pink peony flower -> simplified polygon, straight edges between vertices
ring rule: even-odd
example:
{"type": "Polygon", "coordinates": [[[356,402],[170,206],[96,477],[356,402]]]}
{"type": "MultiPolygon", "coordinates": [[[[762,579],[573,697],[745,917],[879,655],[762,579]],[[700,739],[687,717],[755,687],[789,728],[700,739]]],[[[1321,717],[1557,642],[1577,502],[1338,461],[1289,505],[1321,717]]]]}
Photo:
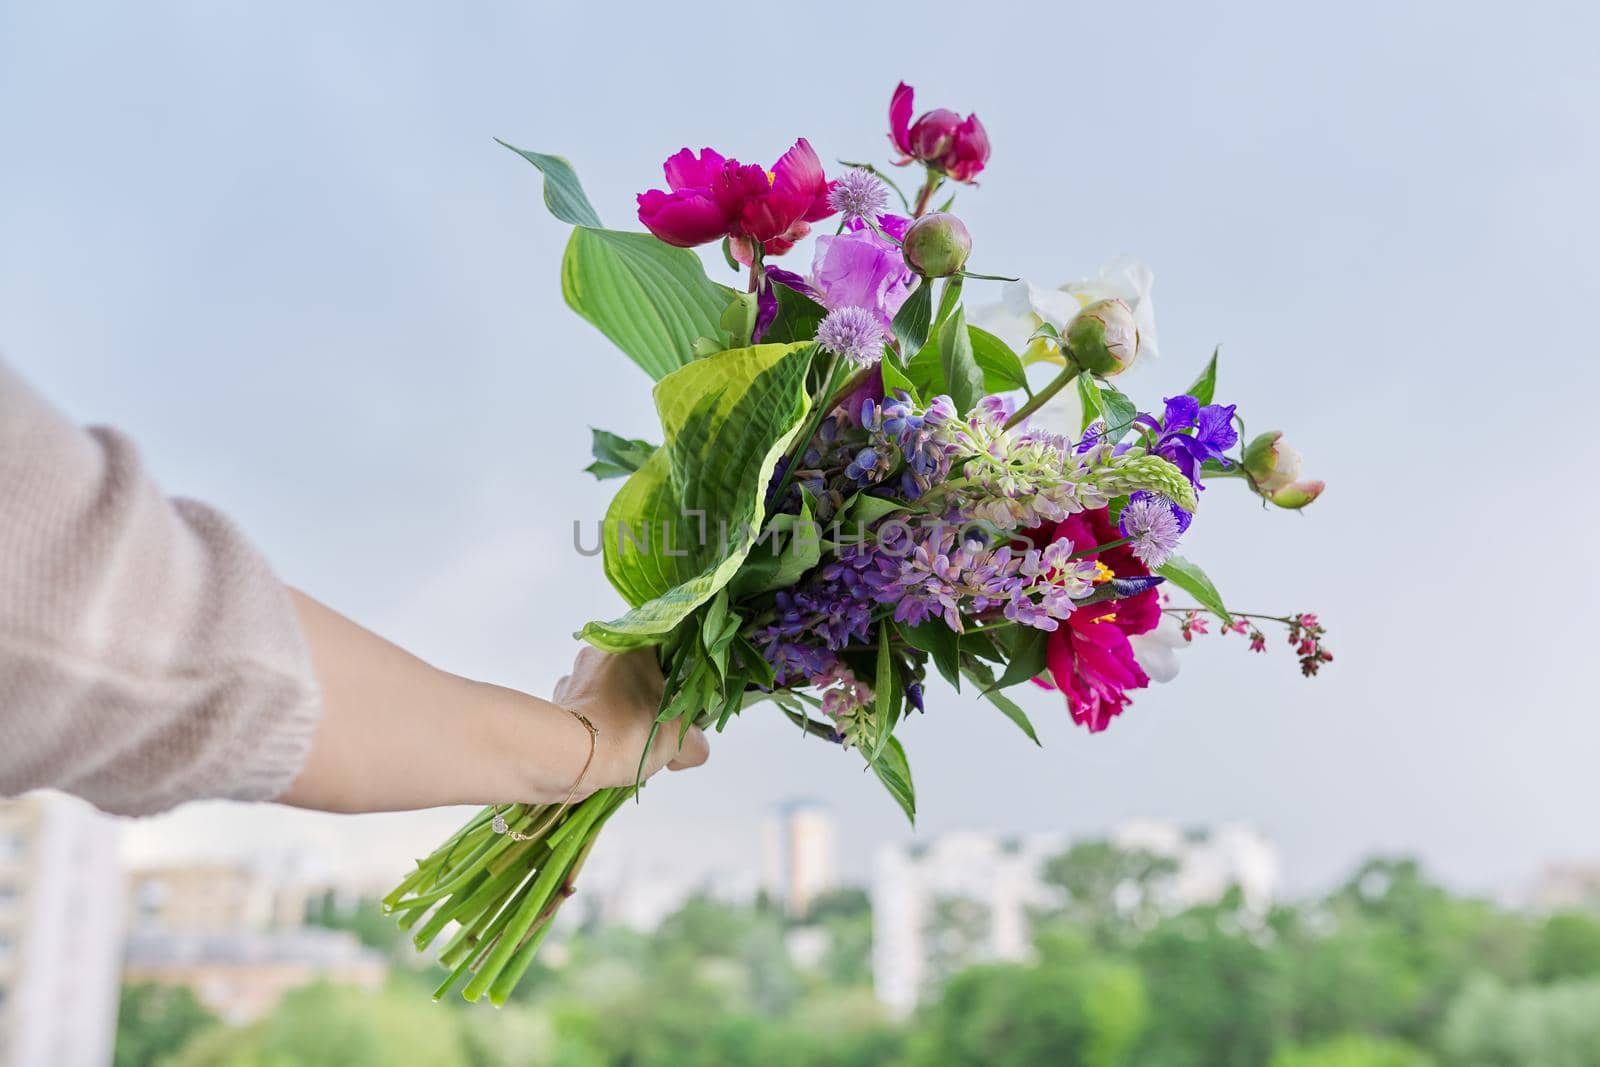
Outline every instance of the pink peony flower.
{"type": "Polygon", "coordinates": [[[803,137],[768,170],[756,165],[745,165],[705,147],[698,155],[685,148],[667,159],[663,167],[669,190],[650,189],[637,196],[639,220],[660,240],[679,247],[691,247],[726,237],[732,237],[737,255],[748,263],[753,242],[760,242],[766,255],[782,255],[809,232],[810,224],[834,213],[828,204],[829,185],[815,151],[803,137]]]}
{"type": "MultiPolygon", "coordinates": [[[[1085,606],[1073,611],[1046,640],[1048,675],[1035,680],[1040,684],[1063,692],[1074,722],[1098,733],[1131,702],[1126,691],[1148,687],[1150,679],[1136,658],[1130,637],[1156,629],[1161,617],[1158,593],[1153,589],[1132,597],[1085,606]]],[[[1069,540],[1077,552],[1121,538],[1105,509],[1070,516],[1056,526],[1045,541],[1069,540]]],[[[1087,558],[1096,559],[1119,577],[1139,576],[1150,573],[1125,545],[1087,558]]]]}
{"type": "Polygon", "coordinates": [[[899,166],[916,160],[938,169],[957,181],[970,183],[983,170],[991,152],[986,131],[974,113],[963,119],[958,113],[945,109],[936,109],[923,114],[913,122],[914,89],[901,81],[891,97],[890,116],[890,140],[902,154],[899,166]]]}

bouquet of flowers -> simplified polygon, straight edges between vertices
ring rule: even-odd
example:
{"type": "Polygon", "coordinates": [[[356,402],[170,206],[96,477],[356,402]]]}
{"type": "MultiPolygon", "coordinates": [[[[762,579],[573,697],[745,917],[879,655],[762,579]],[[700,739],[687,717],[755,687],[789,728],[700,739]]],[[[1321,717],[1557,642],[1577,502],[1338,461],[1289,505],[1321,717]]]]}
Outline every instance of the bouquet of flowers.
{"type": "MultiPolygon", "coordinates": [[[[595,477],[624,477],[601,526],[604,573],[631,610],[584,627],[579,637],[609,652],[654,647],[667,680],[656,729],[722,728],[747,707],[770,702],[806,733],[855,751],[910,818],[916,801],[900,728],[923,707],[928,670],[977,693],[1037,743],[1028,715],[1005,691],[1020,684],[1059,690],[1074,723],[1101,732],[1130,704],[1129,693],[1176,673],[1174,649],[1214,623],[1264,649],[1263,625],[1282,624],[1307,676],[1330,660],[1316,616],[1231,613],[1206,573],[1176,552],[1209,481],[1233,478],[1271,505],[1298,510],[1317,498],[1323,483],[1299,480],[1299,456],[1273,431],[1243,444],[1236,407],[1215,402],[1216,353],[1186,392],[1146,411],[1112,381],[1156,346],[1148,269],[1125,262],[1055,291],[967,269],[973,242],[946,192],[975,184],[991,153],[982,123],[941,108],[913,118],[913,89],[899,85],[888,109],[894,162],[922,179],[908,198],[882,168],[855,162],[831,181],[810,143],[801,138],[770,168],[687,148],[665,160],[666,186],[637,196],[644,233],[606,230],[564,158],[513,148],[543,173],[545,205],[574,229],[561,265],[564,298],[653,379],[660,443],[594,430],[595,477]],[[968,318],[963,290],[971,281],[1006,281],[1003,303],[968,318]],[[717,243],[740,289],[712,281],[692,247],[717,243]],[[774,264],[824,221],[808,275],[774,264]],[[1170,603],[1173,588],[1193,603],[1170,603]]],[[[451,971],[438,997],[465,979],[464,996],[503,1002],[528,968],[604,825],[638,787],[600,790],[575,805],[513,805],[481,811],[385,898],[420,950],[451,929],[439,958],[451,971]]]]}

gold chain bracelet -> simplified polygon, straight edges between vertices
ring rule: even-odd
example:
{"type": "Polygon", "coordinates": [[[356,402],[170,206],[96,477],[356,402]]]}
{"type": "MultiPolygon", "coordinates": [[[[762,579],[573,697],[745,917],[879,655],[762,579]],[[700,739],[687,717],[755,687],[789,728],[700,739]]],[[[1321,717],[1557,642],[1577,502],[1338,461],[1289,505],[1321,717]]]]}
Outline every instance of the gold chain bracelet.
{"type": "Polygon", "coordinates": [[[491,831],[498,835],[507,835],[511,840],[520,842],[535,840],[542,836],[559,817],[570,807],[591,767],[596,754],[599,731],[588,717],[570,708],[565,710],[585,727],[589,740],[589,751],[585,762],[566,797],[560,804],[535,830],[524,832],[511,830],[503,813],[497,810],[491,822],[491,831]]]}

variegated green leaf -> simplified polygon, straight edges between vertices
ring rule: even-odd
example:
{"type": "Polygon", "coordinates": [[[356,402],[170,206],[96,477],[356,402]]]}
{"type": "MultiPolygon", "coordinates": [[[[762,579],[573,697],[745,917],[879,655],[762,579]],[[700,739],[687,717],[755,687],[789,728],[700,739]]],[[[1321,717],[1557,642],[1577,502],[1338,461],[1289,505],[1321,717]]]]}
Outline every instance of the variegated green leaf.
{"type": "Polygon", "coordinates": [[[664,378],[654,390],[666,442],[620,489],[602,525],[605,571],[613,585],[633,607],[616,621],[589,623],[579,636],[611,652],[658,643],[685,617],[727,585],[747,557],[765,519],[764,495],[778,460],[801,425],[809,405],[804,382],[813,347],[808,343],[762,345],[723,352],[693,363],[664,378]]]}

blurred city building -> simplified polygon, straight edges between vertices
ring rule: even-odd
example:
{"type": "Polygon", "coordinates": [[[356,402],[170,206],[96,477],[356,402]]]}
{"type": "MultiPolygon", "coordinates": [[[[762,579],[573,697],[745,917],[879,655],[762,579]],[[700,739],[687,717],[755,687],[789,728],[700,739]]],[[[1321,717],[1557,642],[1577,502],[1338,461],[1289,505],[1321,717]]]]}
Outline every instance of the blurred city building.
{"type": "MultiPolygon", "coordinates": [[[[928,842],[884,847],[878,854],[872,883],[874,991],[895,1012],[906,1013],[959,968],[988,961],[1028,959],[1032,952],[1031,914],[1060,900],[1060,891],[1042,878],[1046,862],[1067,852],[1070,842],[1060,834],[1008,837],[980,831],[945,834],[928,842]]],[[[1276,849],[1255,830],[1234,824],[1213,829],[1184,829],[1170,823],[1141,820],[1120,825],[1108,839],[1122,851],[1142,850],[1173,860],[1173,873],[1162,880],[1157,903],[1167,912],[1217,900],[1237,885],[1248,909],[1265,911],[1279,890],[1279,867],[1276,849]]]]}
{"type": "Polygon", "coordinates": [[[1533,908],[1540,911],[1585,910],[1600,912],[1600,863],[1551,865],[1544,870],[1534,884],[1530,901],[1533,908]]]}
{"type": "Polygon", "coordinates": [[[111,1060],[117,1013],[122,907],[116,823],[78,800],[40,792],[14,800],[0,800],[0,1067],[105,1067],[111,1060]]]}
{"type": "Polygon", "coordinates": [[[781,903],[790,916],[804,916],[816,898],[837,885],[837,850],[835,822],[828,808],[815,800],[800,799],[785,802],[764,823],[762,884],[770,900],[781,903]]]}
{"type": "Polygon", "coordinates": [[[129,983],[147,982],[188,987],[205,1006],[223,1020],[233,1024],[247,1023],[268,1014],[288,991],[319,981],[374,990],[383,986],[389,967],[385,954],[363,946],[354,933],[306,926],[298,930],[166,931],[148,928],[129,931],[123,977],[129,983]]]}
{"type": "Polygon", "coordinates": [[[310,911],[342,910],[341,904],[360,898],[354,889],[307,877],[301,858],[262,859],[249,863],[187,863],[140,869],[129,874],[124,980],[188,987],[204,1005],[228,1023],[246,1023],[267,1014],[287,992],[319,980],[371,989],[381,986],[389,970],[385,954],[365,947],[354,933],[307,924],[310,911]]]}

